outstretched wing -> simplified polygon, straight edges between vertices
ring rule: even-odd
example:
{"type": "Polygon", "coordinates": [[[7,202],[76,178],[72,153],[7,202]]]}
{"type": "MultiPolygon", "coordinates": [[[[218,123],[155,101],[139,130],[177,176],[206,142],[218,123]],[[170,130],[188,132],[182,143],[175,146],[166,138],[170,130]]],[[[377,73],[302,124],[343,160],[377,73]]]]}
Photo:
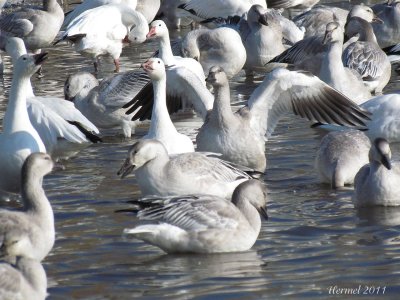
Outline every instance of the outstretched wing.
{"type": "Polygon", "coordinates": [[[282,115],[286,112],[290,111],[297,115],[315,122],[365,128],[365,123],[369,118],[370,113],[364,110],[348,98],[325,83],[315,76],[308,72],[300,71],[291,71],[280,68],[269,73],[259,87],[254,91],[247,103],[251,113],[251,126],[261,134],[267,137],[270,136],[282,115]]]}

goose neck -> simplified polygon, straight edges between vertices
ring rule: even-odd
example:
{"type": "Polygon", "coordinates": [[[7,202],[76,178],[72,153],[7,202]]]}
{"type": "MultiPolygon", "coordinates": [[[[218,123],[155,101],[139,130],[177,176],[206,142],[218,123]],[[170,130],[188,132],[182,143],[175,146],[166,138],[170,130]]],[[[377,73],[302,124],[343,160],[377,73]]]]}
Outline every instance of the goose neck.
{"type": "Polygon", "coordinates": [[[212,118],[219,123],[226,124],[230,119],[234,118],[234,115],[231,108],[230,101],[230,91],[229,86],[228,84],[224,84],[224,85],[216,87],[214,87],[215,94],[215,98],[211,115],[212,118]]]}
{"type": "Polygon", "coordinates": [[[236,197],[232,197],[232,203],[240,210],[247,220],[252,228],[253,228],[255,232],[259,232],[259,231],[261,227],[261,220],[259,214],[259,213],[255,207],[249,203],[246,196],[245,196],[240,193],[234,196],[236,197]]]}
{"type": "Polygon", "coordinates": [[[325,81],[329,84],[332,78],[339,78],[345,71],[341,58],[342,52],[342,43],[338,42],[333,42],[330,46],[328,51],[322,61],[320,75],[321,80],[325,81]]]}
{"type": "Polygon", "coordinates": [[[26,123],[29,122],[30,123],[28,114],[26,106],[26,100],[29,93],[30,80],[30,76],[18,76],[16,73],[13,78],[10,91],[9,100],[6,111],[4,116],[3,127],[3,132],[11,133],[26,128],[26,123]]]}
{"type": "Polygon", "coordinates": [[[159,80],[153,80],[154,100],[152,112],[151,122],[149,131],[150,133],[173,132],[177,132],[170,118],[166,103],[166,81],[165,77],[159,80]]]}
{"type": "Polygon", "coordinates": [[[159,52],[159,56],[163,61],[166,66],[173,65],[174,56],[172,50],[170,43],[169,35],[166,31],[160,38],[159,44],[160,46],[159,52]]]}

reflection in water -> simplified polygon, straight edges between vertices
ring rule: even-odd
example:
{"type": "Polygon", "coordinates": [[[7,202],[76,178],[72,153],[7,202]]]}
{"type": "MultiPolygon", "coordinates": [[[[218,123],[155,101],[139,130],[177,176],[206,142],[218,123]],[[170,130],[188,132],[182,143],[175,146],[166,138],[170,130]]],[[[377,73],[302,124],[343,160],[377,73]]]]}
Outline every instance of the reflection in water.
{"type": "Polygon", "coordinates": [[[363,207],[357,209],[357,215],[361,221],[365,221],[365,225],[374,225],[393,226],[400,225],[400,207],[391,207],[376,206],[372,207],[363,207]]]}

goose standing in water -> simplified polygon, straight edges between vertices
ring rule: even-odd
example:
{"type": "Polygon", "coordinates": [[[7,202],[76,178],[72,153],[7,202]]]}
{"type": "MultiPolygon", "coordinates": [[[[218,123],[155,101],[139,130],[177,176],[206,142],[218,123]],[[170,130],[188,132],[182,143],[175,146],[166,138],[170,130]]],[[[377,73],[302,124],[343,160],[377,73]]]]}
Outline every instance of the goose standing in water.
{"type": "Polygon", "coordinates": [[[342,130],[344,131],[333,132],[329,133],[322,138],[315,161],[315,168],[322,182],[330,183],[333,189],[342,187],[348,184],[353,184],[355,175],[359,171],[361,167],[368,163],[368,155],[371,145],[369,138],[362,132],[357,130],[356,130],[342,130]]]}
{"type": "Polygon", "coordinates": [[[226,75],[220,67],[212,67],[206,81],[213,85],[215,93],[214,107],[206,121],[200,129],[196,138],[198,151],[205,151],[221,153],[223,159],[263,172],[266,166],[265,149],[265,140],[272,132],[284,112],[291,111],[310,120],[321,119],[324,123],[350,124],[358,126],[364,126],[368,116],[353,102],[327,85],[311,74],[297,71],[289,71],[285,69],[277,69],[268,74],[260,85],[251,95],[247,106],[233,113],[230,104],[230,93],[228,80],[226,75]]]}
{"type": "Polygon", "coordinates": [[[389,144],[385,139],[377,138],[374,141],[369,154],[370,163],[361,168],[357,174],[354,181],[355,187],[353,198],[354,205],[357,207],[370,206],[400,206],[400,184],[400,165],[391,163],[391,152],[389,144]]]}
{"type": "Polygon", "coordinates": [[[261,227],[260,213],[266,219],[268,218],[266,206],[267,198],[266,188],[257,180],[247,180],[236,187],[231,201],[219,197],[208,195],[191,195],[166,198],[157,198],[141,199],[134,201],[142,207],[138,213],[138,218],[147,221],[147,224],[139,225],[131,229],[125,229],[124,233],[133,235],[137,238],[156,246],[168,253],[214,253],[244,251],[249,250],[257,240],[261,227]]]}
{"type": "MultiPolygon", "coordinates": [[[[77,110],[72,103],[64,99],[52,97],[37,97],[34,95],[30,80],[27,86],[27,108],[30,120],[33,126],[37,131],[46,148],[47,153],[51,153],[53,157],[59,154],[63,155],[64,150],[69,147],[68,143],[73,143],[78,144],[101,141],[102,140],[91,132],[99,133],[98,129],[77,110]]],[[[6,45],[6,50],[15,64],[20,56],[26,54],[26,50],[23,41],[19,38],[8,38],[6,45]]]]}
{"type": "Polygon", "coordinates": [[[20,299],[43,300],[47,297],[47,279],[45,271],[41,263],[36,260],[23,257],[17,257],[15,262],[0,262],[0,299],[20,299]]]}
{"type": "Polygon", "coordinates": [[[187,152],[194,152],[194,148],[193,143],[189,137],[178,132],[171,120],[169,115],[166,103],[166,79],[165,66],[163,62],[160,58],[151,58],[142,65],[142,66],[153,81],[154,95],[154,99],[150,127],[148,132],[142,139],[155,139],[161,142],[167,150],[169,155],[187,152]]]}
{"type": "Polygon", "coordinates": [[[64,12],[56,0],[43,0],[43,10],[39,9],[22,8],[22,9],[6,14],[2,14],[0,17],[0,29],[1,35],[8,37],[18,37],[23,39],[27,50],[31,52],[41,49],[50,45],[57,35],[64,20],[64,12]]]}
{"type": "Polygon", "coordinates": [[[143,15],[125,5],[113,5],[109,4],[100,6],[86,11],[81,14],[71,22],[62,35],[55,43],[56,44],[62,40],[66,40],[72,42],[76,51],[92,58],[96,73],[98,69],[98,56],[109,55],[113,58],[115,67],[115,72],[119,72],[120,65],[119,58],[122,51],[123,42],[127,40],[135,44],[144,42],[148,31],[147,22],[143,15]]]}
{"type": "Polygon", "coordinates": [[[41,261],[45,258],[52,248],[55,240],[55,232],[53,211],[42,187],[43,177],[52,171],[54,164],[49,155],[44,153],[33,153],[25,160],[21,173],[21,192],[23,207],[23,211],[11,211],[3,209],[0,210],[0,255],[21,256],[41,261]]]}
{"type": "Polygon", "coordinates": [[[205,194],[215,195],[224,198],[230,198],[237,185],[246,180],[251,179],[249,175],[233,166],[229,163],[209,154],[196,152],[186,153],[170,156],[162,143],[156,140],[149,140],[145,139],[137,142],[129,149],[127,158],[118,172],[122,179],[134,170],[137,182],[143,195],[143,196],[152,195],[168,196],[170,195],[205,194]]]}
{"type": "Polygon", "coordinates": [[[343,45],[344,33],[342,28],[338,22],[331,22],[326,27],[325,36],[323,40],[323,44],[327,44],[329,48],[328,51],[322,60],[319,78],[357,103],[360,104],[371,98],[371,94],[368,89],[364,84],[360,75],[356,72],[348,68],[344,67],[342,60],[343,45]]]}
{"type": "Polygon", "coordinates": [[[33,152],[46,152],[46,149],[38,133],[31,123],[27,110],[27,94],[31,76],[40,68],[42,62],[46,59],[47,53],[43,53],[31,56],[27,54],[20,56],[16,62],[14,68],[9,100],[3,121],[3,131],[0,135],[0,190],[16,193],[20,192],[21,174],[21,168],[26,158],[33,152]]]}
{"type": "Polygon", "coordinates": [[[389,59],[383,50],[379,47],[372,27],[371,22],[382,22],[374,16],[371,9],[369,8],[371,19],[365,19],[358,17],[350,17],[345,26],[345,36],[349,39],[355,36],[359,36],[357,40],[351,43],[347,42],[343,49],[342,58],[344,66],[356,71],[362,78],[364,83],[373,94],[382,94],[382,91],[389,81],[391,76],[391,64],[389,59]]]}

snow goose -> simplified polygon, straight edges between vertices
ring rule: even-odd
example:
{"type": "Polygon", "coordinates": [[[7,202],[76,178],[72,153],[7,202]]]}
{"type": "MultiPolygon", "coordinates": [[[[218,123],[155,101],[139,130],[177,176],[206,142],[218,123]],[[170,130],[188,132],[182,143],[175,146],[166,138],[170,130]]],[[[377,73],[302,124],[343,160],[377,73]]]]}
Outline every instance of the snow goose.
{"type": "Polygon", "coordinates": [[[39,9],[22,8],[22,9],[6,14],[2,14],[0,17],[0,30],[2,35],[9,37],[20,37],[24,42],[28,51],[35,51],[50,45],[57,35],[63,22],[64,16],[64,12],[56,0],[43,0],[43,10],[39,9]]]}
{"type": "MultiPolygon", "coordinates": [[[[359,36],[358,40],[347,44],[344,48],[342,55],[342,60],[344,65],[349,68],[357,71],[361,76],[365,84],[373,94],[382,94],[382,91],[389,81],[391,76],[391,64],[389,59],[383,50],[378,45],[371,23],[368,21],[359,17],[351,17],[346,24],[345,29],[345,35],[347,38],[351,38],[356,35],[359,36]]],[[[374,21],[378,19],[373,19],[374,21]]]]}
{"type": "Polygon", "coordinates": [[[36,260],[23,257],[18,257],[12,263],[4,262],[0,263],[0,299],[21,299],[44,300],[47,295],[47,279],[45,271],[41,263],[36,260]]]}
{"type": "Polygon", "coordinates": [[[148,30],[147,22],[143,15],[122,4],[117,5],[107,4],[83,12],[69,24],[65,31],[55,43],[56,44],[62,40],[70,41],[74,45],[75,51],[88,56],[93,59],[95,70],[97,72],[98,64],[98,57],[104,55],[109,55],[113,58],[115,66],[115,72],[119,72],[119,58],[122,51],[123,42],[128,40],[133,43],[141,43],[145,41],[148,30]]]}
{"type": "Polygon", "coordinates": [[[161,2],[160,0],[138,0],[136,10],[142,14],[145,18],[146,19],[148,24],[152,22],[156,16],[156,15],[160,8],[161,2]]]}
{"type": "Polygon", "coordinates": [[[45,60],[47,53],[31,56],[26,54],[21,56],[15,64],[8,105],[3,120],[3,131],[0,137],[0,190],[17,193],[20,189],[20,180],[22,164],[28,155],[33,152],[46,152],[46,149],[38,133],[32,125],[28,115],[26,99],[30,77],[40,68],[40,64],[45,60]]]}
{"type": "Polygon", "coordinates": [[[191,0],[184,4],[177,6],[184,11],[184,15],[191,17],[194,21],[198,22],[213,18],[220,18],[218,17],[226,18],[230,16],[241,16],[249,11],[250,7],[254,4],[258,4],[265,8],[267,7],[265,0],[191,0]]]}
{"type": "Polygon", "coordinates": [[[362,103],[371,98],[371,94],[363,82],[360,75],[356,72],[348,68],[344,67],[342,60],[343,43],[344,35],[342,28],[338,22],[330,22],[326,27],[325,36],[323,40],[323,44],[327,44],[329,48],[328,51],[322,60],[319,78],[351,99],[359,104],[362,103]]]}
{"type": "Polygon", "coordinates": [[[242,42],[240,35],[234,29],[226,27],[221,27],[213,29],[199,29],[190,31],[184,38],[182,41],[182,52],[185,57],[189,57],[198,60],[201,64],[205,73],[214,65],[219,65],[224,69],[228,76],[230,78],[237,74],[243,67],[246,61],[246,50],[242,42]]]}
{"type": "Polygon", "coordinates": [[[294,23],[300,28],[304,27],[305,31],[304,38],[316,36],[324,35],[327,24],[334,21],[339,22],[343,26],[345,25],[346,21],[349,11],[341,8],[332,6],[318,5],[307,11],[293,18],[294,23]]]}
{"type": "Polygon", "coordinates": [[[207,81],[214,86],[215,94],[215,100],[213,109],[206,121],[200,129],[196,139],[198,151],[208,151],[222,154],[223,159],[263,172],[266,166],[265,149],[265,138],[271,134],[283,113],[289,111],[311,120],[320,119],[327,123],[349,124],[365,126],[365,122],[369,117],[353,102],[309,73],[297,71],[290,71],[281,68],[273,71],[266,76],[264,80],[251,95],[247,105],[235,113],[231,111],[229,84],[226,75],[220,67],[213,67],[210,71],[207,81]]]}
{"type": "Polygon", "coordinates": [[[356,207],[371,206],[400,206],[400,201],[399,197],[400,189],[400,167],[398,164],[394,165],[391,162],[391,151],[388,142],[382,138],[377,138],[374,141],[369,154],[369,163],[360,169],[355,178],[355,189],[353,197],[353,202],[356,207]]]}
{"type": "MultiPolygon", "coordinates": [[[[99,133],[98,129],[77,110],[72,103],[63,99],[52,97],[37,97],[34,95],[30,80],[27,86],[27,109],[30,120],[33,126],[37,131],[46,148],[47,152],[52,154],[64,152],[62,150],[66,145],[62,142],[64,139],[72,143],[79,143],[97,142],[101,140],[91,132],[99,133]]],[[[8,38],[6,47],[7,53],[11,56],[14,64],[22,54],[26,54],[26,50],[23,41],[19,38],[8,38]]]]}
{"type": "Polygon", "coordinates": [[[63,30],[65,30],[71,22],[81,14],[86,11],[90,9],[109,4],[121,4],[121,3],[126,5],[133,10],[135,10],[137,5],[137,0],[86,0],[74,7],[74,9],[66,13],[65,16],[64,21],[61,28],[63,30]]]}
{"type": "Polygon", "coordinates": [[[169,0],[167,1],[162,1],[160,8],[157,14],[156,18],[163,20],[166,24],[168,28],[173,29],[178,29],[190,25],[193,21],[191,18],[182,16],[179,12],[180,10],[177,6],[185,4],[189,1],[185,0],[169,0]]]}
{"type": "Polygon", "coordinates": [[[359,171],[361,167],[368,163],[368,155],[371,145],[369,138],[361,131],[351,129],[329,133],[322,138],[315,161],[315,168],[321,181],[326,183],[330,183],[333,189],[340,188],[347,184],[353,184],[355,175],[359,171]]]}
{"type": "Polygon", "coordinates": [[[236,186],[242,182],[251,178],[250,176],[225,161],[206,153],[195,152],[178,154],[179,155],[169,156],[166,149],[160,141],[144,139],[137,142],[129,149],[127,158],[117,173],[123,178],[133,171],[135,172],[137,182],[143,195],[162,195],[160,196],[195,194],[204,193],[218,196],[224,198],[230,198],[236,186]]]}
{"type": "Polygon", "coordinates": [[[163,62],[160,58],[151,58],[141,65],[153,81],[154,97],[150,127],[148,132],[142,139],[155,139],[161,142],[167,150],[169,155],[187,152],[194,152],[194,148],[193,143],[189,137],[178,132],[171,120],[169,115],[166,103],[166,79],[165,66],[163,62]]]}
{"type": "Polygon", "coordinates": [[[389,0],[385,3],[376,4],[371,8],[377,16],[384,22],[382,23],[373,23],[372,25],[379,44],[381,48],[385,48],[400,43],[400,2],[393,0],[389,0]]]}
{"type": "Polygon", "coordinates": [[[159,42],[159,52],[158,57],[162,59],[162,60],[166,66],[184,67],[189,69],[198,76],[201,81],[205,80],[203,68],[199,62],[191,58],[184,57],[178,56],[174,56],[173,53],[170,42],[169,31],[164,21],[160,20],[156,20],[151,23],[149,31],[147,35],[147,39],[157,39],[159,42]]]}
{"type": "Polygon", "coordinates": [[[0,250],[2,255],[18,256],[22,256],[42,261],[53,247],[55,239],[54,217],[52,208],[48,200],[42,187],[43,177],[47,174],[52,171],[54,164],[49,155],[44,153],[32,153],[25,161],[21,171],[21,182],[20,182],[23,207],[22,211],[15,211],[0,209],[0,240],[1,245],[0,250]]]}
{"type": "Polygon", "coordinates": [[[247,251],[253,246],[257,239],[261,228],[261,221],[260,214],[266,219],[268,219],[266,206],[267,198],[266,188],[257,180],[247,180],[236,187],[231,201],[213,195],[192,195],[164,198],[146,198],[132,201],[141,207],[137,215],[140,220],[145,220],[147,224],[141,224],[131,229],[125,229],[123,233],[132,234],[136,237],[160,248],[168,253],[213,253],[247,251]]]}

